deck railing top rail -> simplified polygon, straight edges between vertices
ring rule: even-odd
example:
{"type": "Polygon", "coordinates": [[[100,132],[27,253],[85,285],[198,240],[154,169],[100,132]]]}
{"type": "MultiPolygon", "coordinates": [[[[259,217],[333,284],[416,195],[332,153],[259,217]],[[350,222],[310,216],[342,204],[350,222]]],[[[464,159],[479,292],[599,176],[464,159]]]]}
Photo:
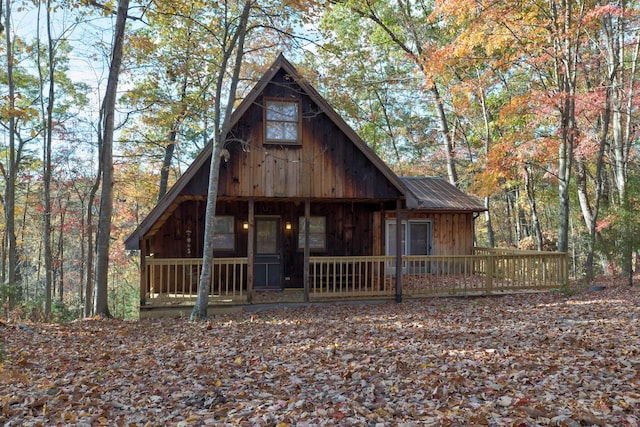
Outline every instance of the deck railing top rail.
{"type": "Polygon", "coordinates": [[[480,247],[473,247],[473,255],[524,255],[547,256],[551,256],[566,255],[566,252],[550,251],[524,250],[520,249],[510,248],[502,248],[480,247]]]}

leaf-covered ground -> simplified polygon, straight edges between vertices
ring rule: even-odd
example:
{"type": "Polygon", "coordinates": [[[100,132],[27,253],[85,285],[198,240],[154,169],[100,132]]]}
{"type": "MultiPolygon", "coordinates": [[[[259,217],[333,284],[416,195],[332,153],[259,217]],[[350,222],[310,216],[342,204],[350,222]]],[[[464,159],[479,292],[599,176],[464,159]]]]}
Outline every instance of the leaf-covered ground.
{"type": "Polygon", "coordinates": [[[367,305],[331,305],[291,308],[217,316],[207,322],[193,323],[179,319],[147,320],[138,322],[87,320],[66,324],[34,324],[0,323],[0,340],[3,360],[0,364],[0,423],[6,426],[33,425],[199,426],[204,425],[295,426],[389,426],[492,425],[496,426],[581,425],[637,426],[640,422],[640,289],[610,285],[606,290],[565,297],[556,293],[472,299],[440,299],[367,305]]]}

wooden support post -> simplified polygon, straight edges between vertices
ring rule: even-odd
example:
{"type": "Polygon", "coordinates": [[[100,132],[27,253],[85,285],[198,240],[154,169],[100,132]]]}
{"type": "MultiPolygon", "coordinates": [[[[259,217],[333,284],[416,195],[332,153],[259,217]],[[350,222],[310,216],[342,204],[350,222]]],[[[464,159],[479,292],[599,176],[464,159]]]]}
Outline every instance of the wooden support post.
{"type": "Polygon", "coordinates": [[[401,201],[399,198],[396,202],[396,296],[396,302],[398,303],[402,302],[402,221],[400,213],[401,213],[401,201]]]}
{"type": "Polygon", "coordinates": [[[146,262],[146,258],[148,253],[146,246],[147,240],[143,238],[140,242],[140,305],[143,306],[146,302],[147,287],[149,283],[149,278],[147,274],[146,262]]]}
{"type": "Polygon", "coordinates": [[[252,304],[253,296],[254,274],[254,266],[255,254],[254,247],[255,237],[254,239],[255,231],[255,206],[254,199],[251,197],[248,202],[248,222],[249,226],[247,236],[247,302],[252,304]]]}
{"type": "Polygon", "coordinates": [[[310,199],[305,199],[305,225],[304,256],[303,278],[304,296],[304,302],[309,302],[309,282],[310,260],[310,250],[309,246],[310,238],[310,199]]]}

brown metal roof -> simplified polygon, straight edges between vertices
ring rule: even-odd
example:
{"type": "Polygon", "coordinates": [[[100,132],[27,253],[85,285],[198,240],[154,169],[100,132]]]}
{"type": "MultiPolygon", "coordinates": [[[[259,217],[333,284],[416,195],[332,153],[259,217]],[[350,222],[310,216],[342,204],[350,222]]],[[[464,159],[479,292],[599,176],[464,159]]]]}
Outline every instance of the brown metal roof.
{"type": "Polygon", "coordinates": [[[411,207],[415,209],[443,210],[448,211],[462,211],[481,212],[487,210],[480,198],[467,194],[442,178],[432,177],[399,177],[408,190],[415,198],[417,205],[411,207]]]}

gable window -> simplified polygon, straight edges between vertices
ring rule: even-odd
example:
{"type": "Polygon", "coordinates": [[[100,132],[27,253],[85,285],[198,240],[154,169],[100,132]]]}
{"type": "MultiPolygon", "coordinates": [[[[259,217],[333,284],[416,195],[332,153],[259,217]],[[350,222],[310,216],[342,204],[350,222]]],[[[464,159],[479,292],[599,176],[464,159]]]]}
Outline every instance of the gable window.
{"type": "MultiPolygon", "coordinates": [[[[314,216],[310,217],[309,228],[309,249],[317,251],[325,251],[327,246],[326,243],[326,217],[322,216],[314,216]]],[[[299,221],[298,246],[299,249],[303,250],[305,245],[305,218],[300,216],[299,221]]]]}
{"type": "Polygon", "coordinates": [[[272,100],[265,100],[265,143],[291,144],[300,144],[300,110],[298,101],[272,100]]]}
{"type": "Polygon", "coordinates": [[[213,225],[214,229],[213,244],[214,250],[221,251],[235,250],[235,237],[234,216],[215,216],[213,225]]]}

